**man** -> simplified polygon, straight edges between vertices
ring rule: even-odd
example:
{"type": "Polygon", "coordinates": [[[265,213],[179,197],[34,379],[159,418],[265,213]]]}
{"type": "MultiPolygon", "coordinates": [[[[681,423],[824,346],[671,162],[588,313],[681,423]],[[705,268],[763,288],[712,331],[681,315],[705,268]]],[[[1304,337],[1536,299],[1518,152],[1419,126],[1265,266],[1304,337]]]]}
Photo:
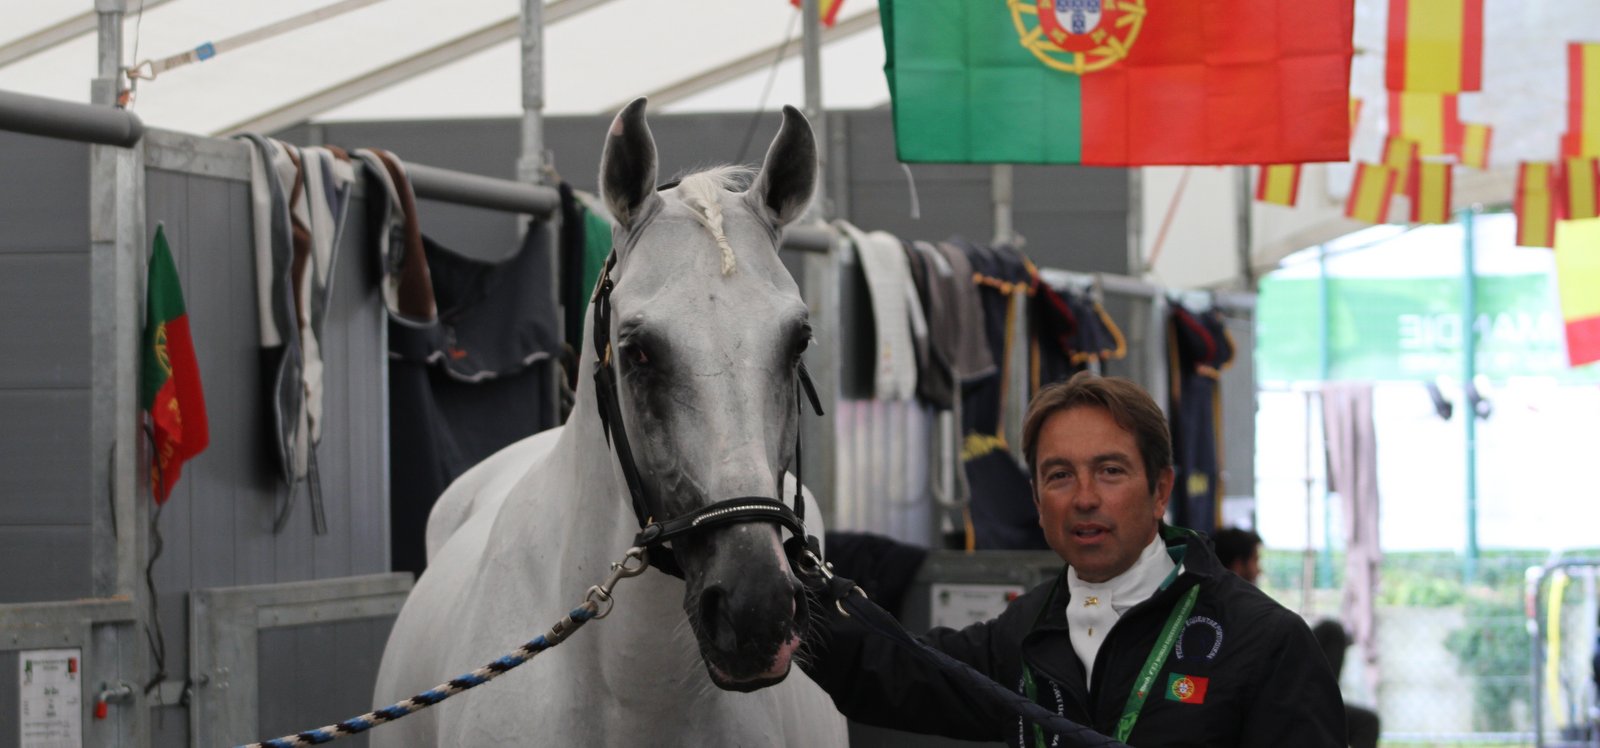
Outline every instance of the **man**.
{"type": "MultiPolygon", "coordinates": [[[[1332,748],[1345,745],[1344,712],[1336,683],[1303,620],[1223,568],[1200,535],[1162,523],[1174,476],[1170,437],[1160,408],[1131,381],[1082,374],[1038,392],[1024,423],[1023,445],[1044,535],[1066,564],[1060,576],[1013,601],[998,618],[957,630],[938,628],[925,634],[922,640],[1068,719],[1136,746],[1299,746],[1332,748]]],[[[1056,745],[1053,737],[977,695],[897,645],[875,636],[835,614],[808,670],[846,715],[868,724],[971,740],[1004,740],[1013,745],[1056,745]]]]}
{"type": "MultiPolygon", "coordinates": [[[[1346,650],[1350,644],[1350,637],[1341,622],[1330,619],[1322,619],[1311,630],[1329,663],[1336,682],[1341,674],[1346,650]]],[[[1347,728],[1350,748],[1376,748],[1380,732],[1380,718],[1375,711],[1357,705],[1345,704],[1347,728]]]]}
{"type": "Polygon", "coordinates": [[[1216,533],[1213,539],[1216,555],[1223,566],[1251,584],[1256,584],[1260,573],[1260,555],[1262,541],[1258,534],[1253,531],[1240,528],[1224,528],[1216,533]]]}

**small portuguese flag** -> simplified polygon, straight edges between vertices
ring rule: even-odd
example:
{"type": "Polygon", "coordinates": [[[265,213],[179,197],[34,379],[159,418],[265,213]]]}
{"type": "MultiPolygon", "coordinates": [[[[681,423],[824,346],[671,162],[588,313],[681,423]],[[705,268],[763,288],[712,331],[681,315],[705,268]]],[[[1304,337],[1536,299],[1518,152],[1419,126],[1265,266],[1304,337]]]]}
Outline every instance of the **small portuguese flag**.
{"type": "Polygon", "coordinates": [[[885,71],[892,99],[898,158],[907,162],[1091,164],[1109,166],[1164,164],[1280,164],[1347,161],[1350,125],[1349,82],[1352,53],[1353,3],[1343,0],[879,0],[886,51],[885,71]]]}
{"type": "Polygon", "coordinates": [[[162,227],[158,225],[148,271],[146,320],[142,348],[140,406],[149,413],[153,432],[153,452],[150,476],[153,497],[158,505],[166,501],[180,475],[182,463],[200,453],[207,446],[209,438],[202,386],[176,267],[162,227]]]}

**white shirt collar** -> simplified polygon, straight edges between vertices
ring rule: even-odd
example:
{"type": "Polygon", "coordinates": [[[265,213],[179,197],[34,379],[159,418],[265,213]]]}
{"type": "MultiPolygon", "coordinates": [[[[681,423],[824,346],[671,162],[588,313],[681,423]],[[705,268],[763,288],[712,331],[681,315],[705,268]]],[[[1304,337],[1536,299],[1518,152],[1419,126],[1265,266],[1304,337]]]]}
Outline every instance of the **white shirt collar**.
{"type": "Polygon", "coordinates": [[[1092,676],[1093,664],[1101,644],[1125,611],[1154,595],[1176,566],[1168,554],[1165,544],[1158,533],[1132,566],[1120,575],[1101,583],[1085,582],[1078,577],[1076,569],[1069,567],[1067,571],[1067,585],[1070,596],[1066,611],[1072,645],[1085,667],[1086,679],[1092,676]]]}

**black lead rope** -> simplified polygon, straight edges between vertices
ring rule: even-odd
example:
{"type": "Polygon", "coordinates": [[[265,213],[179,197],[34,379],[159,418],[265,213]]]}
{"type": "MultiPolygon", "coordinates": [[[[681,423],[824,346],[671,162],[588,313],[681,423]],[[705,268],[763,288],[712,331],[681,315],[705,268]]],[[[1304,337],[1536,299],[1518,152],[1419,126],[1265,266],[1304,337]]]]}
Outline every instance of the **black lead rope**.
{"type": "Polygon", "coordinates": [[[1060,736],[1077,748],[1129,748],[1126,744],[1048,710],[1023,695],[1005,687],[966,664],[920,641],[903,628],[895,618],[870,600],[853,581],[831,574],[831,565],[823,565],[813,557],[805,579],[813,592],[834,603],[841,612],[859,622],[869,630],[898,644],[955,679],[971,691],[979,693],[1015,714],[1049,732],[1060,736]]]}

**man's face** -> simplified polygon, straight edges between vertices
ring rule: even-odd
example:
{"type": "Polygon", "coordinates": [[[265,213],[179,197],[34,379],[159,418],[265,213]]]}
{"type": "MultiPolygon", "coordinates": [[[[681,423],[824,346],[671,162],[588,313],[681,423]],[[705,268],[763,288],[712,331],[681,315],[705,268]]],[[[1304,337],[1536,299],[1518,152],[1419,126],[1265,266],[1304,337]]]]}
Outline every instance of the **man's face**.
{"type": "Polygon", "coordinates": [[[1104,582],[1128,570],[1156,535],[1159,520],[1165,511],[1173,479],[1171,467],[1162,468],[1153,495],[1147,485],[1146,471],[1134,435],[1120,427],[1105,409],[1092,406],[1079,406],[1057,412],[1046,418],[1037,441],[1034,493],[1046,541],[1086,582],[1104,582]]]}
{"type": "Polygon", "coordinates": [[[1237,560],[1232,564],[1231,570],[1246,581],[1255,584],[1260,574],[1260,544],[1253,548],[1251,555],[1247,559],[1237,560]]]}

